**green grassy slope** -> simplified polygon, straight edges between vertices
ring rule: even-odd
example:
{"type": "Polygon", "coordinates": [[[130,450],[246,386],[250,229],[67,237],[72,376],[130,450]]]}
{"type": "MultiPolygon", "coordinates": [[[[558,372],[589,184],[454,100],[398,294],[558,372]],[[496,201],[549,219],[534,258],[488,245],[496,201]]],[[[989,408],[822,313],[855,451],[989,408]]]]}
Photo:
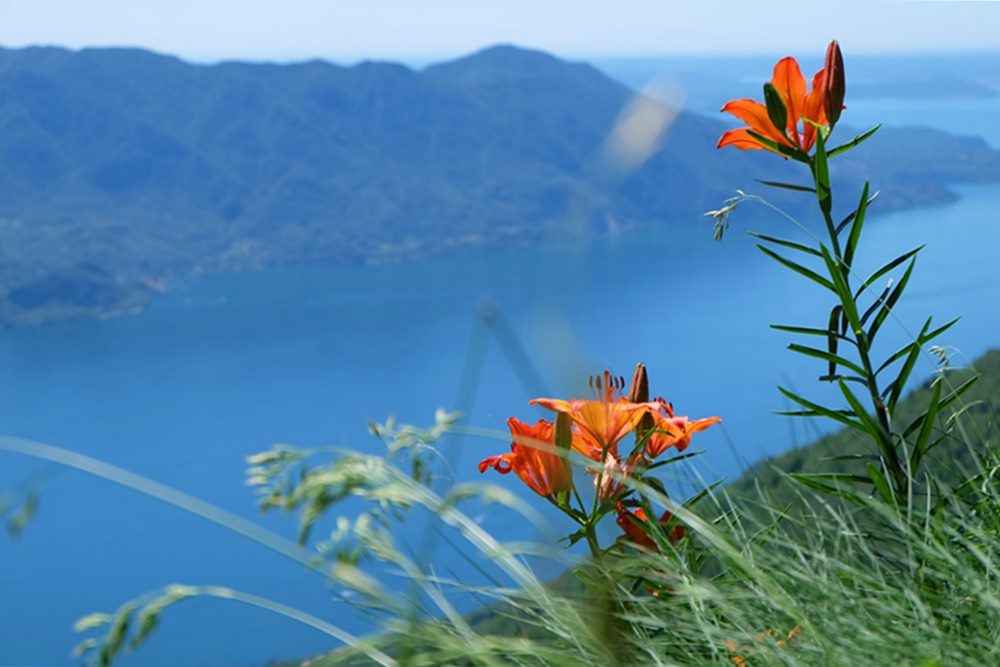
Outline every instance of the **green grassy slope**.
{"type": "MultiPolygon", "coordinates": [[[[997,419],[1000,410],[1000,350],[992,350],[976,360],[970,369],[950,371],[947,376],[951,385],[958,386],[974,374],[981,375],[976,383],[955,406],[945,412],[950,415],[963,408],[968,419],[962,419],[958,425],[960,437],[943,443],[930,457],[927,463],[936,474],[948,480],[962,479],[963,473],[974,469],[973,454],[963,442],[976,442],[1000,447],[997,419]]],[[[790,501],[795,495],[794,484],[781,473],[858,472],[863,463],[853,461],[833,461],[833,457],[851,454],[873,454],[874,444],[855,431],[845,428],[810,444],[760,462],[727,487],[733,497],[757,497],[757,487],[779,501],[790,501]]],[[[930,395],[929,380],[904,399],[897,408],[896,423],[906,425],[927,406],[930,395]]]]}
{"type": "MultiPolygon", "coordinates": [[[[952,479],[966,479],[959,476],[974,467],[973,454],[961,442],[974,442],[1000,448],[1000,435],[997,428],[997,416],[1000,412],[1000,349],[988,352],[974,362],[971,369],[960,369],[948,373],[948,381],[957,386],[974,374],[980,375],[976,385],[964,395],[964,400],[947,414],[962,410],[968,418],[961,420],[960,427],[966,431],[953,441],[944,443],[929,462],[936,473],[952,479]]],[[[837,455],[868,453],[869,444],[854,432],[845,429],[825,437],[814,443],[761,462],[726,487],[732,498],[759,498],[758,488],[780,504],[796,500],[796,485],[781,473],[786,472],[849,472],[853,470],[850,462],[828,460],[837,455]]],[[[517,613],[503,605],[489,605],[466,617],[476,633],[506,636],[532,636],[535,630],[518,621],[517,613]]],[[[273,663],[268,667],[298,667],[307,664],[311,667],[324,667],[371,664],[369,660],[348,650],[341,650],[304,662],[296,661],[273,663]]],[[[929,397],[929,381],[912,392],[901,402],[897,412],[897,420],[905,424],[923,409],[929,397]]],[[[567,575],[552,583],[557,589],[570,590],[580,585],[575,576],[567,575]]],[[[399,649],[388,636],[379,646],[393,654],[399,649]]],[[[420,647],[410,647],[419,653],[420,647]]]]}

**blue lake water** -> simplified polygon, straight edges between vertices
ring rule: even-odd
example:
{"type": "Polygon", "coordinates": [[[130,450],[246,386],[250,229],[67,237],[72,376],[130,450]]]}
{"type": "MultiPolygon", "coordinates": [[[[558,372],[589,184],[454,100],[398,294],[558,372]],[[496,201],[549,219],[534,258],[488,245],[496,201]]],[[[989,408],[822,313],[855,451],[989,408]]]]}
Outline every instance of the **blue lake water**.
{"type": "MultiPolygon", "coordinates": [[[[281,441],[303,446],[343,444],[371,452],[383,447],[366,433],[367,421],[395,414],[402,422],[431,423],[435,407],[453,407],[473,324],[484,299],[493,304],[523,345],[538,378],[523,380],[495,340],[490,342],[469,424],[499,429],[510,414],[532,419],[542,414],[526,404],[536,392],[577,392],[588,374],[608,368],[627,377],[639,359],[650,367],[653,390],[673,401],[681,414],[722,416],[726,423],[701,435],[702,469],[710,477],[738,475],[744,464],[810,441],[825,426],[794,423],[769,413],[787,407],[774,387],[780,383],[819,397],[821,368],[784,350],[791,337],[768,329],[769,322],[822,324],[829,309],[825,296],[756,252],[738,213],[726,241],[714,244],[706,220],[667,221],[657,228],[523,249],[491,250],[409,264],[374,267],[314,267],[202,278],[168,294],[138,315],[105,322],[81,322],[0,334],[0,432],[71,448],[155,478],[248,517],[259,518],[244,479],[244,457],[281,441]]],[[[362,615],[332,598],[317,577],[250,542],[129,490],[13,456],[0,454],[0,491],[40,475],[45,479],[39,516],[19,540],[0,538],[0,664],[68,665],[74,619],[95,610],[112,610],[124,600],[171,582],[223,584],[301,607],[359,633],[370,627],[362,615]]],[[[928,314],[964,317],[946,338],[957,362],[968,361],[1000,342],[1000,276],[995,257],[1000,187],[969,187],[957,204],[878,217],[867,228],[861,269],[918,244],[928,243],[886,344],[904,342],[928,314]]],[[[156,667],[261,665],[271,658],[306,656],[332,647],[328,638],[267,613],[217,601],[195,601],[169,615],[147,647],[121,664],[156,667]]],[[[473,463],[504,448],[503,443],[465,438],[457,468],[460,479],[478,479],[473,463]]],[[[489,518],[485,525],[505,539],[535,539],[523,523],[489,518]]],[[[292,519],[267,516],[261,523],[293,537],[292,519]]],[[[517,479],[494,479],[520,492],[517,479]]],[[[778,222],[771,231],[801,234],[778,222]]],[[[926,377],[933,367],[925,360],[919,372],[926,377]]]]}

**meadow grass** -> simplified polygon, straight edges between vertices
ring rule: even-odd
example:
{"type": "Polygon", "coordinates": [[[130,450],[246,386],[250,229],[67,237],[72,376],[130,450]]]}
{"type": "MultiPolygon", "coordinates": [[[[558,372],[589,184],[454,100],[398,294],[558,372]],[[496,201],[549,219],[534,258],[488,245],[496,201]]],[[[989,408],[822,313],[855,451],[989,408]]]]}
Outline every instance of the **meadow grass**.
{"type": "MultiPolygon", "coordinates": [[[[987,374],[962,405],[943,415],[954,429],[928,469],[948,491],[940,495],[937,508],[915,507],[908,514],[887,506],[870,490],[850,503],[798,484],[776,467],[760,467],[730,486],[709,495],[685,517],[689,538],[663,552],[627,549],[610,558],[577,562],[572,572],[551,585],[522,590],[500,587],[476,591],[485,597],[505,600],[467,617],[470,633],[440,619],[393,625],[377,640],[382,649],[408,665],[479,664],[569,665],[584,664],[723,665],[986,665],[1000,662],[1000,591],[996,569],[1000,561],[1000,473],[995,441],[996,389],[1000,380],[1000,352],[992,352],[977,362],[987,374]]],[[[794,459],[821,470],[834,442],[855,453],[862,446],[846,429],[796,453],[794,459]]],[[[313,667],[369,663],[354,649],[345,649],[308,661],[313,667]]],[[[903,415],[924,405],[926,385],[901,404],[903,415]]],[[[956,381],[973,372],[962,370],[956,381]]]]}

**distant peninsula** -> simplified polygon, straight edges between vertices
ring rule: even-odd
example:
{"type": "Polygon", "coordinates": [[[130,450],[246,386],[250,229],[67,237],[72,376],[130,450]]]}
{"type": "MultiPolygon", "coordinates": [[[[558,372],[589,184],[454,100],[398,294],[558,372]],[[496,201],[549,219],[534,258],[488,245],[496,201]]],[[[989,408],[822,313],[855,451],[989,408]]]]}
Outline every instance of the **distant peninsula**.
{"type": "MultiPolygon", "coordinates": [[[[249,270],[298,263],[376,263],[416,259],[459,249],[534,243],[559,235],[601,233],[612,219],[622,226],[663,223],[705,224],[702,215],[740,187],[754,189],[753,178],[785,178],[787,164],[752,152],[721,155],[713,147],[725,123],[683,111],[675,115],[658,149],[627,172],[613,173],[601,166],[602,149],[618,119],[636,93],[585,63],[566,62],[541,52],[502,45],[418,71],[395,63],[365,62],[347,68],[318,60],[286,65],[231,62],[202,66],[139,49],[0,49],[0,328],[82,317],[109,317],[140,309],[159,293],[200,273],[249,270]]],[[[837,177],[858,182],[877,172],[881,211],[952,201],[951,183],[1000,182],[1000,153],[979,139],[922,128],[885,128],[862,150],[837,161],[837,177]]]]}

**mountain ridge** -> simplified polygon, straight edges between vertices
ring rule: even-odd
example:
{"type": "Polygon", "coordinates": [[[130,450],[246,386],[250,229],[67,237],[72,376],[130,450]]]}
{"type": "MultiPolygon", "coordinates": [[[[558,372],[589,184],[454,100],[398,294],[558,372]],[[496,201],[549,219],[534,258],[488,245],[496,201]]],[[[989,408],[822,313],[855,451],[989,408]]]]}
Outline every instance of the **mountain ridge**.
{"type": "MultiPolygon", "coordinates": [[[[191,64],[175,57],[133,48],[67,50],[52,46],[0,51],[0,327],[85,316],[109,316],[141,307],[162,290],[197,273],[249,269],[299,262],[382,262],[416,258],[460,248],[526,243],[603,230],[609,217],[628,225],[696,218],[752,178],[785,178],[789,169],[770,155],[715,151],[715,141],[727,124],[680,110],[657,151],[631,172],[609,175],[602,148],[635,93],[587,63],[568,63],[543,52],[502,45],[420,69],[376,60],[345,66],[315,59],[291,64],[246,63],[191,64]]],[[[889,162],[880,203],[884,210],[949,200],[948,183],[1000,180],[1000,153],[979,142],[928,130],[906,130],[907,140],[892,140],[893,129],[883,132],[891,137],[868,163],[846,160],[837,166],[850,181],[866,178],[873,161],[889,162]],[[935,180],[920,175],[935,166],[935,180]]],[[[794,205],[788,194],[779,192],[774,200],[794,205]]]]}

